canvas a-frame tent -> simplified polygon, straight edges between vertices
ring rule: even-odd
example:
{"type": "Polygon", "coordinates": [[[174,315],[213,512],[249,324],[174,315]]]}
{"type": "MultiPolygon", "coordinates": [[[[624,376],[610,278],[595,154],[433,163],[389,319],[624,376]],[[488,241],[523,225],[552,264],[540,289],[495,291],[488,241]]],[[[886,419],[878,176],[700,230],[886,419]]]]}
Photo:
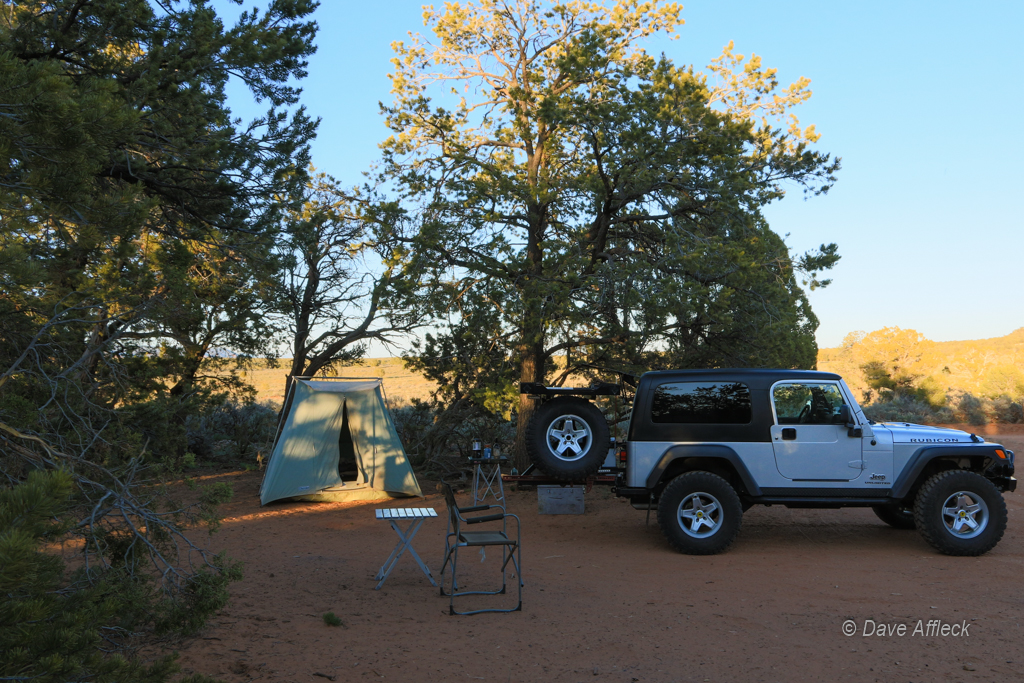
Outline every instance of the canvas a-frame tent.
{"type": "Polygon", "coordinates": [[[260,490],[261,504],[285,498],[319,501],[375,500],[398,496],[423,496],[385,404],[380,379],[355,380],[340,378],[294,378],[289,391],[290,404],[277,438],[260,490]],[[356,481],[343,482],[338,468],[343,449],[355,460],[357,475],[356,481]]]}

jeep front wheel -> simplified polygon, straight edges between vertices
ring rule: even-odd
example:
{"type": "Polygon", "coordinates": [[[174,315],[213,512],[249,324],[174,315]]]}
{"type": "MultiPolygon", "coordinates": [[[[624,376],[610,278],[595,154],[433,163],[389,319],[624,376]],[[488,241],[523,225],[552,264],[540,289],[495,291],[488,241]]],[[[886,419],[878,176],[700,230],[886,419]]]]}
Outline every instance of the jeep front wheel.
{"type": "Polygon", "coordinates": [[[739,531],[742,517],[742,504],[734,488],[723,478],[710,472],[686,472],[672,480],[661,494],[658,506],[658,519],[660,527],[671,545],[680,552],[693,555],[707,555],[723,552],[731,545],[739,531]]]}
{"type": "Polygon", "coordinates": [[[1005,530],[1007,519],[1005,502],[999,490],[989,481],[977,473],[961,470],[948,470],[935,475],[926,482],[918,493],[914,511],[917,528],[928,543],[943,554],[962,556],[977,556],[989,551],[999,542],[1005,530]]]}

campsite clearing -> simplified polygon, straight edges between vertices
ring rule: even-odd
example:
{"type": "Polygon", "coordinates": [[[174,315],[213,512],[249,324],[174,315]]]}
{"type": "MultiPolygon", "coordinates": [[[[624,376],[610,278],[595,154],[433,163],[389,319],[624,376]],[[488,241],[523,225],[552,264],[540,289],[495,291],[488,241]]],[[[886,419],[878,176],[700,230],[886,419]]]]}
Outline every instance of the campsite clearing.
{"type": "MultiPolygon", "coordinates": [[[[656,525],[602,488],[587,495],[585,516],[538,516],[535,491],[508,492],[510,509],[523,517],[524,609],[519,614],[448,617],[447,604],[410,558],[403,558],[380,592],[372,579],[395,541],[373,516],[380,503],[281,503],[258,507],[259,473],[229,473],[215,476],[234,485],[236,499],[225,507],[226,522],[210,543],[245,562],[245,579],[232,587],[233,602],[197,637],[180,645],[184,670],[215,675],[227,681],[388,681],[704,681],[853,680],[1001,681],[1024,678],[1024,660],[1018,656],[1021,604],[1018,580],[1024,567],[1024,501],[1020,493],[1007,495],[1010,523],[1000,546],[981,558],[939,556],[915,533],[891,529],[866,509],[826,510],[750,509],[733,549],[716,557],[687,556],[672,552],[656,525]],[[916,623],[970,624],[968,636],[911,636],[916,623]],[[862,636],[865,621],[908,625],[907,635],[862,636]],[[329,627],[322,618],[327,611],[339,616],[344,626],[329,627]],[[846,619],[854,620],[858,634],[847,638],[841,630],[846,619]]],[[[416,548],[436,574],[443,549],[444,502],[430,481],[420,481],[428,499],[395,500],[389,504],[433,506],[443,516],[425,523],[416,540],[416,548]]],[[[1024,434],[1000,438],[1009,447],[1024,453],[1024,434]]],[[[482,571],[493,558],[481,566],[471,554],[466,559],[482,571]]]]}

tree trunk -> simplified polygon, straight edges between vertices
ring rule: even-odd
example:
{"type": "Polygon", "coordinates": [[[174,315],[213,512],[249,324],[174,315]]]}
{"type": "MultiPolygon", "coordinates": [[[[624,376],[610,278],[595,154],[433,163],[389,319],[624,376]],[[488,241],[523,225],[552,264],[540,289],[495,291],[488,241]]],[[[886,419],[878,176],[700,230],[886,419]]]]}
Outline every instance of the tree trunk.
{"type": "Polygon", "coordinates": [[[189,345],[184,345],[185,358],[183,362],[179,381],[170,389],[169,394],[180,399],[190,392],[194,386],[195,380],[208,349],[208,342],[203,344],[189,345]]]}
{"type": "MultiPolygon", "coordinates": [[[[529,466],[530,462],[526,449],[526,428],[537,406],[537,401],[525,394],[521,394],[517,418],[517,428],[516,439],[513,454],[513,465],[521,472],[529,466]]],[[[520,378],[521,382],[544,382],[544,376],[543,337],[533,343],[525,343],[522,347],[522,358],[520,378]]]]}
{"type": "Polygon", "coordinates": [[[282,416],[286,416],[291,404],[291,396],[290,391],[293,380],[292,378],[296,376],[303,376],[306,363],[306,359],[304,354],[295,353],[292,362],[291,368],[285,378],[285,385],[281,409],[279,413],[279,421],[282,416]]]}
{"type": "MultiPolygon", "coordinates": [[[[545,379],[545,335],[544,294],[538,277],[528,278],[521,292],[524,299],[525,308],[521,333],[520,351],[521,363],[520,382],[544,383],[545,379]]],[[[537,401],[524,394],[520,394],[516,439],[513,451],[513,464],[521,473],[530,463],[526,448],[527,427],[537,406],[537,401]]],[[[540,252],[539,248],[531,255],[539,266],[540,260],[540,252]]],[[[535,266],[534,272],[539,274],[540,268],[535,266]]]]}
{"type": "MultiPolygon", "coordinates": [[[[519,294],[523,297],[524,310],[520,344],[521,366],[520,381],[544,383],[545,299],[546,293],[542,284],[543,266],[542,240],[546,224],[546,206],[534,202],[528,209],[527,260],[527,276],[522,283],[519,294]]],[[[522,473],[530,464],[526,446],[527,427],[537,405],[537,401],[524,394],[520,394],[520,403],[517,418],[517,431],[513,454],[513,465],[522,473]]],[[[542,151],[534,154],[530,148],[528,160],[530,185],[534,187],[538,185],[538,170],[542,162],[542,151]]],[[[537,150],[543,150],[543,140],[541,142],[537,150]]]]}

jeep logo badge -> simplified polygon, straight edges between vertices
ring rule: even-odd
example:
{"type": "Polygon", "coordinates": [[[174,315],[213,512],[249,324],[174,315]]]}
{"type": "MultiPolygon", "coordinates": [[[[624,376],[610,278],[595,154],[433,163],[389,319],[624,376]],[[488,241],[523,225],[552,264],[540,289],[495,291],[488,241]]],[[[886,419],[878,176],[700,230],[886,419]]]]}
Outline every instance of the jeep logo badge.
{"type": "Polygon", "coordinates": [[[870,477],[871,480],[878,481],[885,480],[886,478],[887,477],[883,474],[871,474],[870,477]]]}

